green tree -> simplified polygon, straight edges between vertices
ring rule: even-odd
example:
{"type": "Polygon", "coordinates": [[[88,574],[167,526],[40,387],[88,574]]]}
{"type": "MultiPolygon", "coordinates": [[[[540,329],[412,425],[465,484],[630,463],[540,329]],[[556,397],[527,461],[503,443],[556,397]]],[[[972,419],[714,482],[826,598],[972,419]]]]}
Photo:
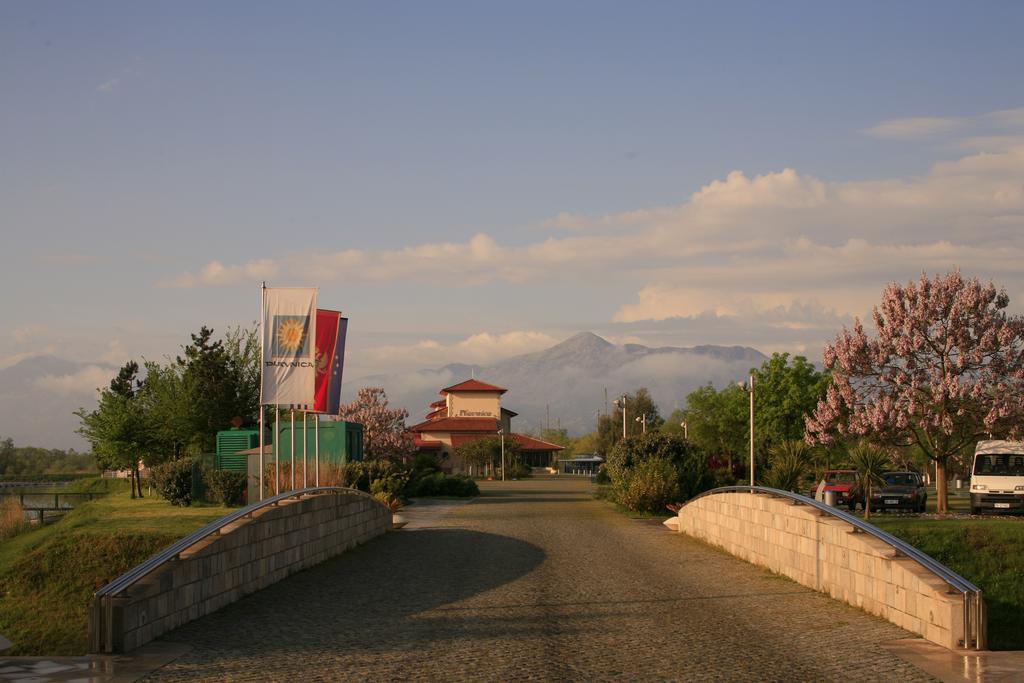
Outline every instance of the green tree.
{"type": "Polygon", "coordinates": [[[742,461],[742,456],[747,450],[747,441],[749,433],[749,412],[747,394],[734,383],[717,392],[711,384],[701,387],[688,395],[686,408],[682,412],[687,425],[689,441],[710,455],[726,460],[730,472],[735,461],[742,461]]]}
{"type": "Polygon", "coordinates": [[[141,387],[137,379],[138,365],[133,360],[123,366],[108,388],[101,391],[97,408],[89,413],[82,409],[75,413],[82,420],[79,431],[90,443],[98,466],[103,469],[127,470],[131,473],[132,489],[131,498],[143,497],[138,475],[140,458],[151,444],[151,431],[141,403],[137,398],[137,393],[141,387]]]}
{"type": "Polygon", "coordinates": [[[170,459],[182,458],[193,441],[193,421],[192,410],[184,385],[182,368],[176,362],[164,366],[148,360],[145,364],[146,375],[139,398],[147,416],[150,429],[150,452],[147,457],[147,464],[156,465],[170,459]]]}
{"type": "Polygon", "coordinates": [[[48,474],[93,472],[96,468],[92,454],[76,452],[73,448],[66,451],[59,449],[48,449],[29,446],[17,447],[11,438],[0,439],[0,475],[28,476],[48,474]]]}
{"type": "Polygon", "coordinates": [[[232,419],[236,414],[235,392],[231,382],[227,353],[221,340],[213,340],[213,330],[203,325],[198,334],[191,334],[192,342],[183,348],[184,356],[177,357],[176,362],[181,372],[183,396],[188,410],[189,449],[193,452],[198,453],[214,451],[216,432],[229,427],[232,419]]]}
{"type": "Polygon", "coordinates": [[[598,422],[598,442],[600,455],[607,455],[615,444],[619,443],[623,436],[623,412],[625,409],[625,430],[626,438],[643,434],[643,420],[637,420],[646,415],[646,429],[648,433],[658,431],[664,422],[657,407],[647,388],[641,387],[632,394],[620,395],[613,403],[613,411],[610,415],[600,416],[598,422]]]}
{"type": "MultiPolygon", "coordinates": [[[[776,353],[758,368],[751,371],[754,377],[755,405],[755,454],[759,468],[766,467],[770,448],[783,441],[804,438],[804,419],[812,413],[828,387],[829,375],[818,371],[802,355],[791,358],[785,353],[776,353]]],[[[713,455],[727,459],[730,471],[735,461],[746,462],[749,451],[749,394],[738,384],[730,384],[717,392],[711,384],[702,387],[687,396],[687,406],[682,414],[687,424],[690,439],[713,455]]]]}
{"type": "Polygon", "coordinates": [[[566,428],[547,428],[541,430],[539,439],[558,445],[563,446],[564,450],[556,453],[554,457],[571,458],[576,449],[577,439],[570,437],[566,428]]]}
{"type": "MultiPolygon", "coordinates": [[[[492,472],[497,471],[500,466],[502,455],[502,442],[500,436],[492,436],[465,443],[456,448],[455,454],[463,459],[467,463],[479,468],[483,468],[489,465],[492,472]]],[[[519,443],[514,439],[506,436],[504,441],[505,464],[507,469],[513,470],[515,463],[520,462],[521,450],[519,443]]]]}
{"type": "Polygon", "coordinates": [[[686,419],[686,415],[684,409],[676,408],[665,420],[659,429],[664,434],[681,436],[684,435],[682,424],[686,419]]]}
{"type": "Polygon", "coordinates": [[[851,465],[857,474],[857,489],[863,494],[864,514],[866,519],[870,519],[870,505],[872,489],[876,486],[884,486],[883,474],[888,470],[891,460],[886,452],[862,440],[849,453],[851,465]]]}
{"type": "Polygon", "coordinates": [[[786,440],[804,439],[805,418],[813,413],[819,401],[826,393],[830,378],[828,372],[820,372],[804,356],[794,356],[791,361],[788,353],[775,353],[757,369],[753,370],[755,395],[755,450],[760,453],[766,453],[776,444],[786,440]]]}

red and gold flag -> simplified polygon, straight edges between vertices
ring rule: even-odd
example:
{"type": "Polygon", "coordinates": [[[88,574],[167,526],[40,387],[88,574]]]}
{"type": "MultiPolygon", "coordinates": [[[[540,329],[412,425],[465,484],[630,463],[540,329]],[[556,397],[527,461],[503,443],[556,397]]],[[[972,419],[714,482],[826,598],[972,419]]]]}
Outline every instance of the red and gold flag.
{"type": "Polygon", "coordinates": [[[328,412],[331,402],[333,370],[335,369],[338,337],[341,313],[336,311],[317,309],[316,344],[316,371],[314,405],[314,412],[328,412]]]}

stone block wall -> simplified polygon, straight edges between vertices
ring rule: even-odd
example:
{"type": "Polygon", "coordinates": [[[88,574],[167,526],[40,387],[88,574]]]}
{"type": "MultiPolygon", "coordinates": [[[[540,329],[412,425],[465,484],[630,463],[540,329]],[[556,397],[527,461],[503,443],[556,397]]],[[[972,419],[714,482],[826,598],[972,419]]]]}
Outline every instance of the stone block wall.
{"type": "Polygon", "coordinates": [[[90,618],[90,642],[94,652],[128,652],[183,624],[211,613],[230,603],[385,533],[392,525],[392,516],[386,507],[368,495],[355,491],[335,491],[285,500],[255,510],[251,516],[234,522],[195,544],[117,596],[96,599],[90,618]]]}
{"type": "Polygon", "coordinates": [[[851,525],[812,508],[784,499],[758,494],[732,492],[705,496],[681,507],[677,521],[677,530],[722,548],[734,555],[888,620],[935,643],[951,649],[962,648],[964,600],[960,593],[948,593],[949,585],[907,557],[900,556],[887,544],[862,532],[855,532],[851,525]]]}

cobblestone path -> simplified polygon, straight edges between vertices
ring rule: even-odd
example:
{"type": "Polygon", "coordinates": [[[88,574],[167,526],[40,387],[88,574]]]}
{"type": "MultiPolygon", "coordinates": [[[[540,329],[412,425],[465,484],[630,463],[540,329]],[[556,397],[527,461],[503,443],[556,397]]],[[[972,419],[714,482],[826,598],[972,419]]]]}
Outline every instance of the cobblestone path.
{"type": "Polygon", "coordinates": [[[924,673],[881,648],[881,643],[911,636],[897,627],[647,521],[630,520],[593,498],[588,482],[563,477],[485,484],[480,498],[435,516],[426,527],[395,532],[254,595],[168,635],[165,640],[190,644],[191,652],[152,674],[151,680],[568,680],[850,680],[893,681],[930,680],[924,673]]]}

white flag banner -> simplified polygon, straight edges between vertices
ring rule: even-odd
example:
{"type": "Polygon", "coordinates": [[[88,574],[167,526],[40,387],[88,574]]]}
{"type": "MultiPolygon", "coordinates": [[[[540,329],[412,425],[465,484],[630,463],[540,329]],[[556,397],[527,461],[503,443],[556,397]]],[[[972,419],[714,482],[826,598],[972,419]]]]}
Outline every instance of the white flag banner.
{"type": "Polygon", "coordinates": [[[263,292],[262,351],[262,403],[300,410],[313,410],[316,370],[315,356],[317,288],[265,288],[263,292]]]}

